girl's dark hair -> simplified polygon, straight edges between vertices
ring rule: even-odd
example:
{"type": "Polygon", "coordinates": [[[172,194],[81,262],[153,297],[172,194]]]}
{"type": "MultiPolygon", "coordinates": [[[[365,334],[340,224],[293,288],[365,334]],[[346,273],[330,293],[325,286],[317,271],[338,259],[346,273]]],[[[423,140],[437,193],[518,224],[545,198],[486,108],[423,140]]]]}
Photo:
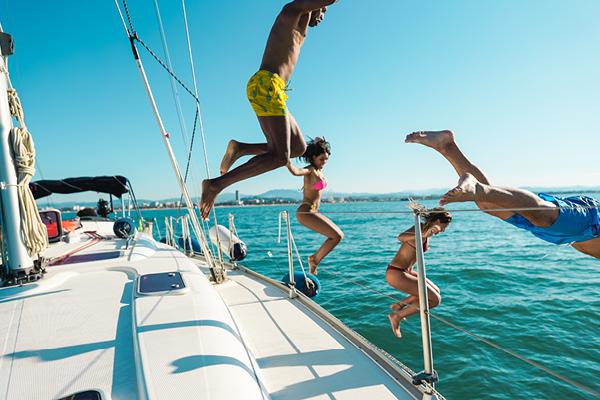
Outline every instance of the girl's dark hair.
{"type": "Polygon", "coordinates": [[[326,153],[329,155],[331,154],[331,150],[329,142],[326,141],[325,138],[316,137],[316,138],[310,140],[307,145],[306,149],[304,153],[300,158],[309,164],[313,165],[313,157],[326,153]]]}
{"type": "Polygon", "coordinates": [[[452,217],[451,213],[442,207],[435,207],[437,208],[430,209],[428,213],[423,217],[424,221],[423,222],[427,224],[430,224],[436,221],[443,223],[449,223],[452,221],[452,217]]]}

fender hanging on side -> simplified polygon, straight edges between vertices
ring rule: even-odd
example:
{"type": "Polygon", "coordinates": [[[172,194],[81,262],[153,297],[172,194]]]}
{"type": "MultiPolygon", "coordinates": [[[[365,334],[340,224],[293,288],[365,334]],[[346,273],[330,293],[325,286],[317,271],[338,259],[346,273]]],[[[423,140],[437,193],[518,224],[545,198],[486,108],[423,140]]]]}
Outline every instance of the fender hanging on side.
{"type": "Polygon", "coordinates": [[[221,251],[225,254],[227,254],[232,261],[242,261],[247,255],[247,245],[227,228],[221,225],[217,225],[216,227],[214,226],[209,229],[209,236],[212,243],[220,247],[221,251]]]}
{"type": "MultiPolygon", "coordinates": [[[[308,273],[305,275],[301,272],[294,272],[294,280],[295,288],[307,296],[311,298],[317,296],[319,292],[320,288],[320,283],[318,279],[315,275],[308,273]]],[[[290,286],[289,272],[280,280],[287,286],[290,286]]]]}

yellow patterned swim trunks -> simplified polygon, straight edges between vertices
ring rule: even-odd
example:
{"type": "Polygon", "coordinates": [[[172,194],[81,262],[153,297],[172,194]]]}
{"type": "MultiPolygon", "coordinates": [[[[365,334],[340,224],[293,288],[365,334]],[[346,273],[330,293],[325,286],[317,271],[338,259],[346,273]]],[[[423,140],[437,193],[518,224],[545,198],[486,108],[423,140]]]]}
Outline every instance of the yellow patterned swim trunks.
{"type": "Polygon", "coordinates": [[[280,78],[278,74],[264,70],[260,70],[249,79],[247,86],[247,97],[251,105],[257,116],[287,116],[287,110],[286,101],[288,97],[285,91],[286,83],[280,78]]]}

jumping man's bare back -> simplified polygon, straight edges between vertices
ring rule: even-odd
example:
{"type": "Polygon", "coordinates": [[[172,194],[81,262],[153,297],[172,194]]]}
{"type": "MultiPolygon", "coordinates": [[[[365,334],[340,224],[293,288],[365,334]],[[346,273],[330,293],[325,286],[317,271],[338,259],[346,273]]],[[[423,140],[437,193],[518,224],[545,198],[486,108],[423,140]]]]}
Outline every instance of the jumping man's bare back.
{"type": "Polygon", "coordinates": [[[297,63],[301,47],[303,45],[309,26],[316,26],[323,20],[323,16],[326,11],[326,6],[333,4],[336,0],[296,0],[286,5],[276,19],[268,38],[260,69],[270,71],[278,74],[284,81],[288,81],[297,63]]]}

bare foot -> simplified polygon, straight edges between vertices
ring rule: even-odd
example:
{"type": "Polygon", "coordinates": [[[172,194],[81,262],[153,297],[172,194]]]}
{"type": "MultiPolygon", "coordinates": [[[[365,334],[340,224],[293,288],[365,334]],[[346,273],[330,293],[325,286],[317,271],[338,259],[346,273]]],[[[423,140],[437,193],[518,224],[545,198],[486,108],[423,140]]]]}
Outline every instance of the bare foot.
{"type": "Polygon", "coordinates": [[[410,305],[399,300],[399,302],[391,304],[390,307],[391,310],[395,312],[401,311],[409,306],[410,305]]]}
{"type": "Polygon", "coordinates": [[[466,172],[459,180],[458,185],[443,195],[439,202],[441,206],[452,202],[458,202],[471,201],[475,200],[476,194],[476,189],[478,182],[476,178],[472,175],[466,172]]]}
{"type": "Polygon", "coordinates": [[[317,270],[318,264],[316,264],[314,260],[314,256],[310,256],[308,257],[309,273],[315,275],[317,275],[318,274],[317,270]]]}
{"type": "Polygon", "coordinates": [[[402,336],[400,329],[400,323],[402,319],[395,313],[391,314],[388,314],[388,318],[390,322],[392,329],[393,332],[396,337],[401,338],[402,336]]]}
{"type": "Polygon", "coordinates": [[[234,140],[230,140],[227,147],[226,151],[222,159],[220,167],[220,171],[221,175],[222,175],[228,172],[232,164],[239,158],[238,153],[239,143],[234,140]]]}
{"type": "Polygon", "coordinates": [[[406,136],[405,141],[407,143],[416,143],[424,145],[432,148],[438,151],[442,151],[447,146],[454,143],[454,136],[452,132],[448,130],[441,131],[422,131],[414,132],[406,136]]]}
{"type": "Polygon", "coordinates": [[[209,179],[205,179],[202,183],[202,194],[201,198],[200,209],[201,217],[204,219],[208,218],[211,209],[212,209],[216,197],[220,191],[219,189],[215,187],[209,179]]]}

